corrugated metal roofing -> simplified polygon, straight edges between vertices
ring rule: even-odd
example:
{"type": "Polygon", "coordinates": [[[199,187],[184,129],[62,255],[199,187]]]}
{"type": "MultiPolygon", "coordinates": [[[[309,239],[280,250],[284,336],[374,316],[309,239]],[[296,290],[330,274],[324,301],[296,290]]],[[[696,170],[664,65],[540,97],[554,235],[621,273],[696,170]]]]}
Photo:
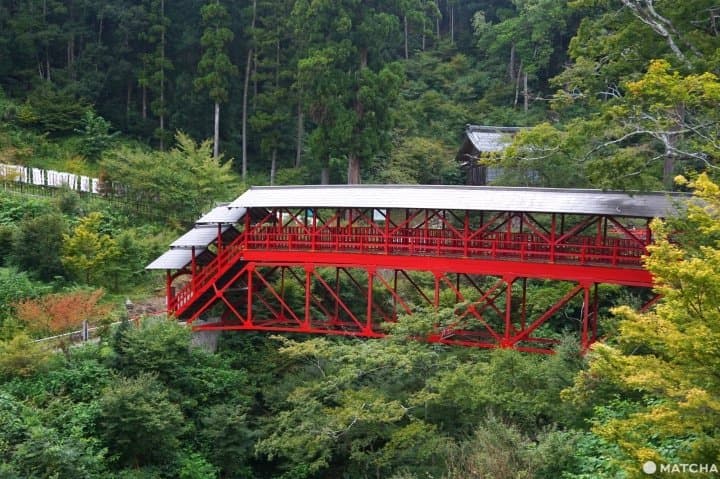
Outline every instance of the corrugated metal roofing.
{"type": "Polygon", "coordinates": [[[242,218],[246,212],[246,208],[233,208],[227,205],[223,205],[215,208],[196,221],[196,224],[233,224],[238,222],[240,218],[242,218]]]}
{"type": "MultiPolygon", "coordinates": [[[[188,265],[192,260],[192,249],[172,249],[167,251],[148,265],[145,269],[152,270],[181,269],[188,265]]],[[[202,249],[196,249],[195,254],[197,258],[204,250],[202,249]]]]}
{"type": "MultiPolygon", "coordinates": [[[[205,247],[217,239],[218,235],[217,227],[207,226],[201,226],[190,230],[171,244],[171,248],[182,248],[201,247],[205,247]]],[[[230,226],[223,226],[221,230],[223,234],[230,229],[230,226]]]]}
{"type": "Polygon", "coordinates": [[[664,217],[675,212],[674,200],[685,196],[662,193],[645,193],[632,195],[622,192],[607,192],[599,190],[462,186],[386,185],[331,185],[320,186],[253,187],[231,203],[230,207],[261,208],[286,207],[307,207],[330,208],[336,207],[434,209],[492,211],[509,211],[543,213],[598,214],[638,217],[664,217]]]}
{"type": "Polygon", "coordinates": [[[469,127],[466,131],[467,136],[477,151],[482,152],[496,152],[503,151],[512,141],[512,135],[518,131],[518,129],[506,129],[487,127],[469,127]]]}

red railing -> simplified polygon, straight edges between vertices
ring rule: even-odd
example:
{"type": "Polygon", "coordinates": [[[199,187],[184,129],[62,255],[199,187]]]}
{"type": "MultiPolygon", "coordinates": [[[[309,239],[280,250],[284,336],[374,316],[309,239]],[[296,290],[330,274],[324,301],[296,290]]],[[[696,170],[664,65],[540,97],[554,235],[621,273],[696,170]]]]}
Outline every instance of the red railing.
{"type": "Polygon", "coordinates": [[[183,308],[191,303],[193,298],[204,293],[217,279],[224,274],[235,264],[242,259],[242,252],[245,247],[245,234],[241,234],[230,243],[223,246],[218,254],[208,265],[197,271],[191,278],[190,282],[177,292],[169,302],[168,306],[168,310],[178,313],[183,308]]]}
{"type": "Polygon", "coordinates": [[[618,267],[638,268],[642,266],[641,258],[647,251],[637,240],[611,237],[600,240],[594,236],[574,236],[561,242],[548,242],[546,238],[535,234],[514,232],[484,232],[482,236],[465,238],[450,230],[434,229],[397,229],[387,232],[380,232],[378,228],[366,227],[343,227],[314,229],[301,226],[285,227],[280,230],[273,226],[257,226],[242,233],[228,245],[224,245],[218,255],[206,266],[198,270],[189,283],[170,300],[168,309],[178,314],[196,298],[205,293],[214,282],[242,259],[245,250],[328,252],[397,255],[417,255],[443,257],[462,257],[484,259],[613,266],[618,267]]]}
{"type": "Polygon", "coordinates": [[[251,229],[245,236],[246,248],[250,250],[268,250],[313,251],[374,254],[444,256],[546,262],[555,262],[633,267],[641,267],[641,258],[646,252],[646,248],[634,239],[608,237],[600,242],[596,236],[574,236],[561,242],[551,243],[541,236],[527,233],[490,232],[471,239],[460,237],[450,230],[430,229],[400,229],[386,234],[369,227],[309,229],[304,227],[286,227],[279,231],[274,227],[251,229]]]}

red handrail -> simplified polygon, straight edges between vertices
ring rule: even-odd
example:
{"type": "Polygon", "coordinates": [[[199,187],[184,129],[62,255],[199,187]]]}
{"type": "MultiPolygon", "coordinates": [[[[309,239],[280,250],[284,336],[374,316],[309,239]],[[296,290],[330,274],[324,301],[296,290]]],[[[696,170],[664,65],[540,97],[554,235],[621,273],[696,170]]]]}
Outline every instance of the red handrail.
{"type": "Polygon", "coordinates": [[[221,252],[207,265],[198,271],[191,279],[189,283],[174,295],[169,302],[168,309],[178,315],[184,307],[190,303],[192,298],[205,292],[211,284],[224,274],[238,261],[241,259],[244,248],[245,234],[243,232],[231,242],[223,247],[221,252]]]}
{"type": "Polygon", "coordinates": [[[422,255],[446,257],[486,258],[537,262],[604,265],[616,267],[638,268],[642,266],[642,256],[646,254],[646,249],[635,241],[616,238],[607,238],[599,245],[596,236],[575,236],[552,242],[533,233],[486,232],[481,236],[460,237],[452,230],[400,228],[388,233],[365,227],[343,227],[312,230],[302,227],[285,226],[281,231],[273,227],[255,226],[243,232],[229,244],[223,246],[222,250],[208,265],[197,271],[189,283],[170,300],[168,309],[178,314],[192,303],[193,298],[201,295],[234,265],[242,259],[243,252],[247,250],[363,253],[393,255],[422,255]]]}

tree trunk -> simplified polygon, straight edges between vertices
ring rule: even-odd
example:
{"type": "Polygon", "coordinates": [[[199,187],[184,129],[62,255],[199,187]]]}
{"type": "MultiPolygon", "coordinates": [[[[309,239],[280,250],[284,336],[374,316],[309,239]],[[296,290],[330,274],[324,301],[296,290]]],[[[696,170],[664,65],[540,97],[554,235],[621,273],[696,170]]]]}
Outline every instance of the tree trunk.
{"type": "MultiPolygon", "coordinates": [[[[656,33],[665,39],[669,47],[679,61],[689,67],[690,63],[685,55],[680,49],[675,41],[674,36],[680,37],[671,21],[661,15],[655,10],[652,0],[646,0],[642,2],[635,0],[621,0],[621,3],[630,10],[635,17],[647,25],[656,33]]],[[[692,51],[698,56],[702,56],[702,54],[690,44],[689,45],[692,51]]]]}
{"type": "MultiPolygon", "coordinates": [[[[45,48],[45,81],[51,82],[50,62],[49,53],[49,47],[46,43],[45,48]]],[[[43,2],[43,11],[42,15],[43,19],[43,24],[47,27],[47,1],[45,0],[43,2]]]]}
{"type": "MultiPolygon", "coordinates": [[[[248,100],[250,81],[250,73],[255,50],[251,47],[248,51],[245,73],[244,83],[243,98],[242,129],[242,178],[245,182],[247,178],[247,166],[248,162],[247,151],[247,131],[248,109],[248,100]]],[[[251,24],[251,31],[255,27],[257,7],[257,0],[253,0],[253,12],[251,24]]]]}
{"type": "Polygon", "coordinates": [[[104,24],[104,14],[102,11],[99,15],[98,22],[98,33],[97,42],[98,46],[102,45],[102,39],[104,24]]]}
{"type": "Polygon", "coordinates": [[[132,81],[128,80],[127,84],[126,101],[126,122],[128,122],[130,114],[131,109],[132,97],[132,81]]]}
{"type": "Polygon", "coordinates": [[[522,61],[521,61],[517,71],[515,86],[515,91],[514,103],[513,105],[515,109],[518,105],[520,89],[520,84],[522,69],[522,61]]]}
{"type": "MultiPolygon", "coordinates": [[[[440,16],[436,16],[436,33],[438,41],[441,39],[440,28],[440,16]]],[[[436,5],[439,12],[440,10],[440,0],[436,0],[436,5]]]]}
{"type": "Polygon", "coordinates": [[[454,44],[454,5],[450,7],[450,26],[451,40],[451,44],[454,44]]]}
{"type": "Polygon", "coordinates": [[[46,80],[51,83],[51,71],[50,62],[49,49],[47,46],[45,50],[46,56],[46,80]]]}
{"type": "Polygon", "coordinates": [[[144,85],[142,85],[142,110],[141,115],[143,120],[147,120],[147,87],[144,85]]]}
{"type": "Polygon", "coordinates": [[[220,121],[220,106],[219,102],[215,102],[214,109],[214,140],[213,155],[215,159],[219,158],[219,143],[220,121]]]}
{"type": "Polygon", "coordinates": [[[673,187],[674,179],[675,155],[671,152],[666,152],[664,156],[663,171],[663,182],[664,186],[667,191],[671,191],[673,187]]]}
{"type": "Polygon", "coordinates": [[[515,74],[516,52],[516,47],[514,42],[511,46],[509,63],[508,66],[508,72],[510,80],[511,81],[515,81],[515,74]]]}
{"type": "MultiPolygon", "coordinates": [[[[347,178],[348,184],[360,184],[360,172],[361,160],[356,152],[350,152],[348,156],[348,171],[347,178]]],[[[358,124],[364,116],[364,105],[356,92],[355,103],[355,113],[357,116],[358,124]]],[[[368,62],[368,48],[364,48],[360,50],[360,72],[367,68],[368,62]]],[[[359,134],[360,132],[356,130],[355,133],[359,134]]]]}
{"type": "Polygon", "coordinates": [[[324,164],[321,169],[321,174],[320,181],[322,185],[328,185],[330,181],[329,167],[326,160],[325,166],[324,164]]]}
{"type": "Polygon", "coordinates": [[[276,169],[277,149],[273,148],[271,155],[270,181],[270,185],[273,186],[275,183],[276,173],[276,169]]]}
{"type": "Polygon", "coordinates": [[[295,168],[299,168],[301,164],[302,152],[302,147],[304,132],[304,115],[301,100],[298,100],[297,119],[297,128],[296,145],[295,168]]]}
{"type": "Polygon", "coordinates": [[[354,153],[349,155],[348,160],[348,184],[361,184],[360,171],[360,158],[354,153]]]}
{"type": "Polygon", "coordinates": [[[257,110],[258,86],[257,63],[257,51],[253,56],[253,63],[251,76],[253,79],[253,103],[252,107],[253,111],[257,110]]]}
{"type": "Polygon", "coordinates": [[[404,26],[404,51],[406,61],[409,57],[408,38],[408,20],[406,15],[403,16],[404,26]]]}
{"type": "Polygon", "coordinates": [[[166,43],[165,28],[165,1],[161,0],[160,4],[161,12],[161,20],[163,24],[161,31],[161,50],[160,79],[160,113],[159,118],[160,140],[160,150],[164,152],[165,146],[164,140],[165,132],[165,92],[164,88],[165,80],[164,76],[165,70],[165,47],[166,43]]]}
{"type": "Polygon", "coordinates": [[[529,108],[529,101],[528,80],[528,76],[527,72],[524,72],[523,77],[523,83],[524,105],[524,109],[525,113],[527,113],[529,108]]]}
{"type": "Polygon", "coordinates": [[[248,98],[250,82],[249,80],[252,60],[253,52],[252,47],[248,52],[245,72],[243,96],[242,130],[242,178],[244,182],[247,177],[247,165],[248,161],[247,154],[247,135],[248,105],[248,98]]]}

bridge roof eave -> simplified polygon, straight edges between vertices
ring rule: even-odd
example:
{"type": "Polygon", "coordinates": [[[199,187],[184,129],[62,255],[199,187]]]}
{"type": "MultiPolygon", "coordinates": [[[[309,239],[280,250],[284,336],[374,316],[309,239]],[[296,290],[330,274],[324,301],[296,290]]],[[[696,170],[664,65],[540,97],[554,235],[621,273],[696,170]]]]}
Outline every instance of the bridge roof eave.
{"type": "Polygon", "coordinates": [[[228,206],[236,208],[348,208],[501,211],[619,216],[645,218],[666,217],[676,213],[686,195],[662,192],[634,193],[580,189],[522,188],[475,186],[390,185],[304,185],[298,186],[252,187],[228,206]]]}

